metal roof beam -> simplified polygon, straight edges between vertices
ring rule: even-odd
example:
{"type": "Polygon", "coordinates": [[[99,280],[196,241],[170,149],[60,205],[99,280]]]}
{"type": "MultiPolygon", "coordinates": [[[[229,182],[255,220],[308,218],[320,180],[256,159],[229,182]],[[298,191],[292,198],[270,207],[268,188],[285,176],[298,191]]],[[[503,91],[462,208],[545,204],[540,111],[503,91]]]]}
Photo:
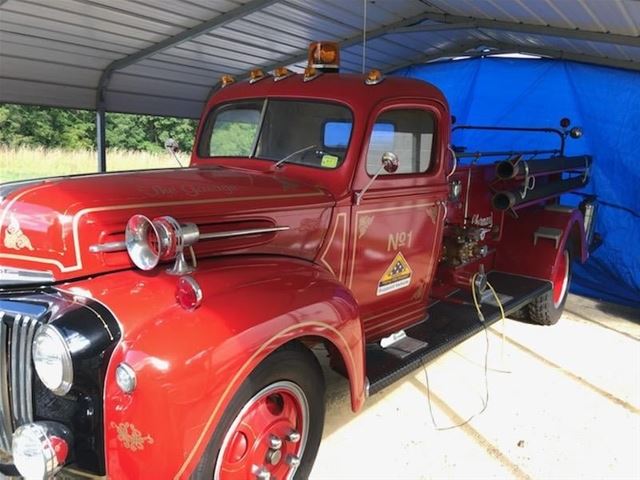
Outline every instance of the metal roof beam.
{"type": "Polygon", "coordinates": [[[489,41],[479,41],[475,43],[463,45],[431,54],[423,55],[385,69],[385,73],[387,73],[421,63],[427,63],[442,59],[459,56],[468,56],[473,57],[512,53],[529,54],[573,61],[582,63],[586,63],[618,68],[640,71],[640,62],[636,62],[582,54],[578,54],[555,49],[489,41]],[[488,48],[494,49],[490,52],[480,51],[474,52],[473,49],[488,48]]]}
{"type": "MultiPolygon", "coordinates": [[[[436,13],[426,14],[427,20],[439,22],[443,24],[450,25],[455,29],[459,25],[467,27],[469,24],[473,24],[476,28],[481,29],[501,30],[513,32],[518,32],[539,35],[544,35],[572,39],[630,46],[640,47],[640,36],[635,36],[577,29],[570,29],[550,26],[511,22],[474,17],[457,16],[455,15],[436,13]]],[[[405,28],[401,30],[405,33],[410,32],[430,31],[421,28],[428,28],[432,25],[417,25],[409,29],[405,28]]]]}
{"type": "Polygon", "coordinates": [[[568,52],[563,50],[525,45],[497,42],[483,42],[482,46],[496,48],[499,52],[492,52],[487,55],[494,55],[497,53],[513,53],[530,54],[568,60],[577,62],[593,64],[611,67],[640,71],[640,62],[625,60],[568,52]]]}
{"type": "Polygon", "coordinates": [[[404,62],[393,65],[384,69],[384,73],[389,73],[400,69],[409,67],[416,64],[433,62],[441,59],[445,59],[462,56],[468,56],[472,57],[477,56],[486,55],[486,53],[471,53],[468,51],[485,44],[485,42],[477,41],[473,43],[464,43],[450,48],[435,52],[420,55],[404,62]]]}
{"type": "Polygon", "coordinates": [[[212,30],[223,26],[257,11],[264,9],[281,0],[253,0],[228,12],[217,16],[209,20],[130,55],[114,61],[106,67],[101,76],[98,84],[97,95],[97,105],[103,104],[105,100],[104,95],[112,74],[116,71],[127,67],[151,56],[190,40],[196,37],[207,33],[212,30]]]}
{"type": "MultiPolygon", "coordinates": [[[[542,35],[555,36],[583,40],[635,46],[640,46],[640,37],[581,30],[573,30],[555,27],[508,22],[472,17],[466,17],[430,12],[425,12],[420,14],[380,28],[367,32],[367,41],[390,34],[412,33],[467,29],[483,29],[504,30],[542,35]],[[419,25],[425,21],[440,22],[436,24],[419,25]]],[[[620,68],[635,69],[635,63],[599,57],[551,50],[545,55],[557,57],[561,52],[561,58],[590,63],[612,66],[620,68]]],[[[421,61],[431,61],[441,57],[464,55],[468,54],[458,46],[451,50],[445,50],[433,55],[420,56],[400,66],[385,70],[389,71],[421,61]]],[[[264,66],[264,70],[272,70],[282,65],[289,65],[305,61],[308,52],[301,50],[299,54],[294,55],[276,63],[264,66]]],[[[339,42],[341,48],[347,48],[362,42],[362,35],[359,34],[339,42]]],[[[488,43],[480,42],[476,44],[465,44],[472,48],[488,43]]]]}
{"type": "Polygon", "coordinates": [[[388,32],[388,34],[415,33],[426,33],[443,31],[447,31],[469,29],[477,29],[478,27],[475,22],[462,22],[460,23],[436,23],[416,25],[405,27],[395,28],[388,32]]]}
{"type": "MultiPolygon", "coordinates": [[[[390,33],[394,30],[412,26],[424,21],[429,20],[430,13],[421,13],[421,14],[407,18],[397,22],[367,32],[366,37],[368,41],[378,38],[390,33]]],[[[263,66],[261,67],[268,72],[280,66],[290,65],[301,62],[307,59],[307,49],[298,51],[300,52],[278,62],[263,66]]],[[[362,33],[337,42],[342,49],[347,48],[362,42],[362,33]]]]}

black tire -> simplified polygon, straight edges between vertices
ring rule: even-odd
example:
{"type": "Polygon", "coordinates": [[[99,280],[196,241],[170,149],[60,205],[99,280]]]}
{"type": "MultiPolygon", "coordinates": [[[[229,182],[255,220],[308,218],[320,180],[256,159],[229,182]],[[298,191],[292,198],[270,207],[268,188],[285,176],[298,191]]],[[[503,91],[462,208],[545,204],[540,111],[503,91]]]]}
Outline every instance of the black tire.
{"type": "MultiPolygon", "coordinates": [[[[556,324],[559,320],[563,312],[565,303],[567,298],[571,279],[571,254],[569,250],[565,250],[564,254],[560,259],[559,263],[566,261],[566,276],[562,276],[566,281],[562,280],[564,286],[559,297],[554,302],[554,291],[556,286],[555,283],[551,291],[546,293],[533,300],[527,307],[528,318],[531,322],[542,325],[548,326],[556,324]]],[[[556,272],[560,265],[555,265],[553,271],[556,272]]]]}
{"type": "MultiPolygon", "coordinates": [[[[249,376],[240,387],[229,404],[212,436],[208,445],[191,478],[198,480],[210,480],[214,478],[216,464],[223,441],[234,422],[245,406],[258,394],[272,385],[284,382],[290,382],[298,386],[304,394],[309,407],[308,426],[308,433],[302,457],[294,475],[294,480],[306,480],[310,473],[318,451],[324,426],[325,404],[325,383],[324,376],[316,358],[310,351],[300,344],[293,343],[280,348],[264,360],[249,376]]],[[[227,480],[223,474],[220,479],[214,480],[227,480]]]]}

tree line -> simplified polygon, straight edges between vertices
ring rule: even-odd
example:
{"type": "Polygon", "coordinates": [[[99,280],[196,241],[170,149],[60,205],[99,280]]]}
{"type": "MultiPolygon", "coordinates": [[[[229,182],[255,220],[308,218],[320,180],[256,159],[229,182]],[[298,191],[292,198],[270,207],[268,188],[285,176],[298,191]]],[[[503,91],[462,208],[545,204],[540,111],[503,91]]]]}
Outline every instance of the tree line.
{"type": "MultiPolygon", "coordinates": [[[[1,104],[0,109],[0,144],[10,147],[35,146],[50,148],[77,149],[96,149],[96,137],[95,112],[80,110],[6,104],[1,104]]],[[[164,151],[164,141],[168,138],[176,139],[183,151],[191,151],[197,123],[195,120],[141,115],[107,113],[106,130],[106,138],[107,148],[156,152],[164,151]]]]}

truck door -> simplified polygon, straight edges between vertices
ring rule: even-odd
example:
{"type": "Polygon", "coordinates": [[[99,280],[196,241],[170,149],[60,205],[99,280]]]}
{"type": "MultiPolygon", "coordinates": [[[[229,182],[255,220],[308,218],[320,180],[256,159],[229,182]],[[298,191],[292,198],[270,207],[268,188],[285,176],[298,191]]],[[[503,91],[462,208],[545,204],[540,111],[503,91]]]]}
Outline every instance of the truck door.
{"type": "Polygon", "coordinates": [[[347,282],[360,304],[365,333],[369,341],[382,337],[424,319],[426,314],[426,300],[438,260],[444,219],[447,188],[442,160],[447,156],[448,128],[448,116],[442,104],[414,103],[396,105],[380,107],[372,118],[359,166],[354,181],[354,203],[352,207],[349,268],[347,282]],[[393,152],[398,158],[400,167],[393,173],[382,171],[358,201],[357,197],[381,167],[381,157],[386,152],[393,152]]]}

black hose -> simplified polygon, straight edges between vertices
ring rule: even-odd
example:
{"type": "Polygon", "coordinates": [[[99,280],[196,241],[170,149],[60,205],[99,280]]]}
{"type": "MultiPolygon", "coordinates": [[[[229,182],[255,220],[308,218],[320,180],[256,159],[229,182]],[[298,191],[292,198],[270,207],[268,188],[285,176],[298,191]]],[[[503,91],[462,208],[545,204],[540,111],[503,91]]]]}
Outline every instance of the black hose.
{"type": "Polygon", "coordinates": [[[531,176],[540,174],[574,170],[585,170],[589,168],[592,157],[587,155],[567,157],[562,156],[545,159],[525,161],[520,160],[515,162],[508,160],[496,163],[496,174],[499,179],[512,179],[520,176],[531,175],[531,176]]]}
{"type": "Polygon", "coordinates": [[[569,179],[552,182],[543,185],[534,187],[532,190],[528,190],[523,198],[521,194],[522,187],[509,191],[500,191],[494,194],[492,201],[493,207],[497,210],[506,210],[514,208],[523,203],[529,203],[537,200],[541,200],[583,187],[586,183],[586,178],[582,176],[569,179]]]}

